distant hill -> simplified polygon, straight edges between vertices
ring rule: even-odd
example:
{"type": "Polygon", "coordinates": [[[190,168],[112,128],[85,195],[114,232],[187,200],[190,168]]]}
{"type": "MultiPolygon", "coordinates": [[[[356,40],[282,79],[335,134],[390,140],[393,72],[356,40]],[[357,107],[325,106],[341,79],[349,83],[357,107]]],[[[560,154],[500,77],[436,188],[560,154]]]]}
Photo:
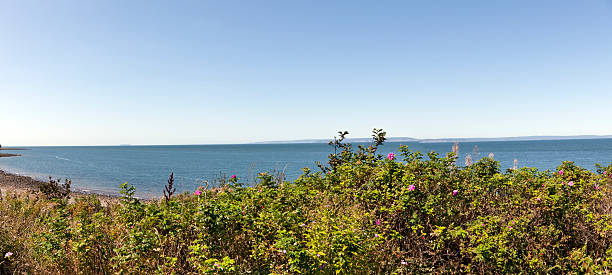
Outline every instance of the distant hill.
{"type": "MultiPolygon", "coordinates": [[[[573,136],[530,136],[508,137],[486,138],[449,138],[427,139],[420,139],[408,137],[395,137],[387,138],[387,142],[408,142],[431,143],[460,142],[476,142],[499,141],[526,141],[549,140],[568,140],[591,139],[611,139],[612,135],[577,135],[573,136]]],[[[301,140],[277,141],[255,142],[251,144],[284,144],[307,143],[327,143],[332,139],[305,139],[301,140]]],[[[347,142],[355,143],[370,142],[372,138],[346,138],[347,142]]]]}

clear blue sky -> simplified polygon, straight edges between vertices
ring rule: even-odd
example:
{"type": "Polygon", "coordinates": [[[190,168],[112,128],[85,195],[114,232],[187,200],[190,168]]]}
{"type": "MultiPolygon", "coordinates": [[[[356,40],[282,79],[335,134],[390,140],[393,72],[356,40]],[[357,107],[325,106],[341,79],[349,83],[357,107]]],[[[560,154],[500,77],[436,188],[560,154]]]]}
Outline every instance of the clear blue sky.
{"type": "Polygon", "coordinates": [[[449,137],[488,137],[536,135],[612,134],[612,1],[515,1],[290,1],[0,1],[0,143],[10,145],[192,144],[223,143],[332,137],[339,130],[349,130],[352,137],[367,137],[373,127],[384,128],[390,135],[426,138],[449,137]]]}

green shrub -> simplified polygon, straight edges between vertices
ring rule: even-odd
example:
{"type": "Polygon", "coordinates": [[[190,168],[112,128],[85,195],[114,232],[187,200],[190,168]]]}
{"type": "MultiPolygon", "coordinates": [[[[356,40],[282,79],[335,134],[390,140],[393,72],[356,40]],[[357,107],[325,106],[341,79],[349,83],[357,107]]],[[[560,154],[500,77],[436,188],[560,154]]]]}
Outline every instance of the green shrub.
{"type": "Polygon", "coordinates": [[[201,188],[194,194],[168,195],[162,200],[143,202],[134,197],[134,188],[126,183],[122,185],[122,196],[118,202],[103,206],[96,197],[81,197],[70,203],[65,198],[33,200],[23,197],[0,200],[0,252],[16,251],[14,258],[0,261],[0,272],[113,273],[195,274],[200,273],[272,273],[276,274],[299,273],[456,273],[609,273],[612,267],[612,166],[598,166],[595,173],[565,161],[554,171],[541,171],[531,168],[500,170],[500,164],[491,158],[484,158],[468,166],[460,167],[453,152],[443,157],[433,152],[425,155],[402,146],[397,155],[379,156],[376,149],[385,141],[385,132],[374,129],[372,145],[353,148],[345,142],[346,131],[331,143],[334,150],[327,165],[319,164],[320,171],[305,169],[303,175],[291,183],[269,173],[259,173],[255,185],[247,186],[238,178],[223,179],[219,187],[212,189],[201,188]],[[26,228],[22,234],[15,234],[18,227],[26,228]],[[9,218],[22,217],[20,223],[9,218]]]}

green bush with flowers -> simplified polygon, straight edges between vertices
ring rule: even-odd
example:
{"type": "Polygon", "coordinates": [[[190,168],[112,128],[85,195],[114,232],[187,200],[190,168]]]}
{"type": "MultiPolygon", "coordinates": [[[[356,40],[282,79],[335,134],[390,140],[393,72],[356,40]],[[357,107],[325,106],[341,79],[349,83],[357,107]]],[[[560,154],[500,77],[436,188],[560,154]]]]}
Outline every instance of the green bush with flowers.
{"type": "Polygon", "coordinates": [[[17,196],[3,196],[0,207],[0,273],[24,272],[29,273],[173,274],[302,273],[392,273],[610,273],[612,266],[612,166],[598,166],[595,173],[565,161],[554,171],[541,171],[531,168],[500,170],[499,163],[488,157],[468,166],[458,167],[454,153],[442,156],[432,152],[425,155],[402,146],[397,154],[379,155],[376,150],[385,140],[385,132],[374,130],[372,145],[354,148],[344,141],[345,132],[332,142],[333,150],[326,165],[319,164],[320,171],[305,169],[302,176],[290,182],[269,173],[260,173],[256,184],[247,187],[236,177],[222,180],[221,185],[213,189],[200,188],[192,194],[173,195],[167,200],[141,201],[135,198],[133,186],[123,184],[121,201],[102,206],[95,196],[75,199],[17,196]]]}

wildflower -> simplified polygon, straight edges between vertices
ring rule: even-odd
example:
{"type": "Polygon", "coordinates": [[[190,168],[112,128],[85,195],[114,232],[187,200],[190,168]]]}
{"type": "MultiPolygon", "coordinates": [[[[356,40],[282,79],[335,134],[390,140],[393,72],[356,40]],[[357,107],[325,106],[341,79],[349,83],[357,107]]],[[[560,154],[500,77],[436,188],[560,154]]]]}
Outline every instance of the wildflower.
{"type": "Polygon", "coordinates": [[[569,181],[568,184],[569,186],[573,186],[574,184],[574,182],[573,181],[569,181]]]}
{"type": "Polygon", "coordinates": [[[374,235],[377,239],[379,236],[378,234],[374,234],[374,235]]]}
{"type": "Polygon", "coordinates": [[[466,154],[465,161],[465,165],[468,166],[472,165],[472,157],[469,153],[467,156],[466,154]]]}
{"type": "Polygon", "coordinates": [[[298,226],[303,227],[306,225],[303,223],[298,226]]]}
{"type": "Polygon", "coordinates": [[[545,184],[542,184],[542,187],[545,187],[545,184]]]}
{"type": "Polygon", "coordinates": [[[231,176],[231,179],[236,179],[236,175],[235,174],[231,176]]]}
{"type": "Polygon", "coordinates": [[[195,191],[194,194],[194,195],[198,196],[201,195],[201,191],[199,189],[195,191]]]}
{"type": "Polygon", "coordinates": [[[606,175],[607,175],[607,171],[604,171],[603,174],[606,175]]]}
{"type": "Polygon", "coordinates": [[[281,250],[280,252],[284,254],[288,253],[287,252],[286,250],[281,250]]]}
{"type": "Polygon", "coordinates": [[[485,224],[483,223],[481,223],[481,226],[485,226],[485,224]]]}
{"type": "Polygon", "coordinates": [[[458,194],[458,190],[453,190],[452,195],[455,196],[458,194]]]}
{"type": "Polygon", "coordinates": [[[408,191],[409,190],[410,191],[414,191],[415,189],[415,185],[409,185],[408,191]]]}
{"type": "Polygon", "coordinates": [[[381,223],[380,219],[377,219],[376,221],[376,225],[379,226],[381,225],[381,223]]]}
{"type": "Polygon", "coordinates": [[[389,153],[387,157],[387,159],[392,160],[395,158],[395,157],[394,153],[389,153]]]}
{"type": "Polygon", "coordinates": [[[594,188],[596,190],[600,189],[599,188],[598,185],[595,185],[594,188]]]}
{"type": "Polygon", "coordinates": [[[12,252],[7,252],[4,257],[7,258],[11,257],[13,254],[12,252]]]}
{"type": "Polygon", "coordinates": [[[400,264],[401,262],[401,265],[407,265],[408,264],[405,260],[401,260],[400,264]]]}
{"type": "Polygon", "coordinates": [[[540,201],[540,197],[537,197],[536,200],[539,201],[540,201]]]}
{"type": "Polygon", "coordinates": [[[512,226],[508,226],[509,229],[512,229],[512,226]]]}
{"type": "Polygon", "coordinates": [[[563,170],[561,170],[557,173],[559,173],[559,175],[563,175],[564,171],[563,173],[563,170]]]}

